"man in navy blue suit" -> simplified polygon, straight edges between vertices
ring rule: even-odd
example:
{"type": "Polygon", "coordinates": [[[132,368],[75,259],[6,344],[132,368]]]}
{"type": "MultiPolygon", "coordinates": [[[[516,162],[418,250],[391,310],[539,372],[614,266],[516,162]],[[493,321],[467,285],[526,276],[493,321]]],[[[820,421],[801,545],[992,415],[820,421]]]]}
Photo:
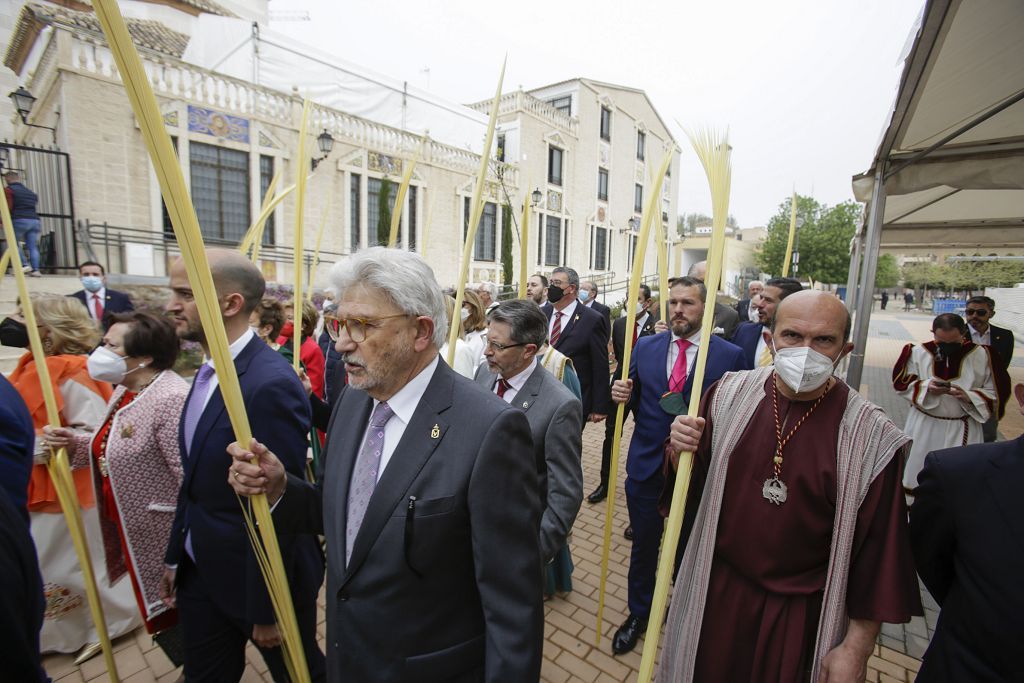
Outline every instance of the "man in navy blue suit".
{"type": "Polygon", "coordinates": [[[576,270],[566,267],[558,267],[553,270],[549,279],[548,302],[542,309],[549,322],[549,344],[571,359],[581,384],[583,414],[588,422],[599,422],[607,416],[609,409],[609,367],[607,346],[610,332],[607,317],[579,303],[577,298],[581,283],[576,270]]]}
{"type": "Polygon", "coordinates": [[[106,331],[109,327],[111,317],[115,314],[135,310],[130,298],[126,293],[106,288],[106,282],[105,271],[102,265],[94,261],[85,261],[79,265],[79,275],[84,289],[70,295],[85,305],[91,317],[106,331]]]}
{"type": "Polygon", "coordinates": [[[780,302],[790,294],[803,290],[800,282],[792,278],[782,277],[770,279],[764,284],[757,307],[758,313],[758,322],[742,322],[735,331],[730,341],[744,351],[745,370],[772,365],[772,356],[764,337],[764,331],[770,323],[780,302]]]}
{"type": "MultiPolygon", "coordinates": [[[[247,534],[240,503],[227,481],[231,459],[225,448],[235,440],[212,362],[207,360],[198,371],[183,412],[179,434],[185,473],[165,560],[168,567],[161,586],[166,602],[176,601],[184,635],[186,680],[219,683],[240,680],[245,668],[245,645],[250,638],[259,648],[276,682],[288,680],[272,605],[247,534]]],[[[311,407],[301,383],[286,359],[260,340],[249,328],[249,316],[264,295],[265,283],[260,271],[237,251],[211,250],[207,252],[225,327],[253,436],[273,449],[289,472],[304,476],[311,407]]],[[[316,643],[316,597],[323,579],[323,561],[315,536],[279,534],[279,541],[312,680],[322,681],[325,675],[324,658],[316,643]]],[[[171,299],[167,306],[181,339],[199,342],[209,357],[209,347],[182,259],[170,268],[171,299]]]]}
{"type": "MultiPolygon", "coordinates": [[[[910,539],[919,576],[941,608],[936,630],[924,657],[917,681],[924,683],[970,681],[1024,681],[1024,666],[1017,651],[1024,628],[1024,590],[1020,581],[1024,568],[1024,498],[1019,494],[1024,486],[1024,435],[1014,440],[973,445],[936,451],[927,455],[910,512],[910,539]]],[[[1024,384],[1017,384],[1014,393],[1024,413],[1024,384]]]]}
{"type": "MultiPolygon", "coordinates": [[[[632,650],[646,629],[653,597],[659,548],[665,521],[658,509],[658,501],[664,486],[663,468],[665,445],[674,415],[663,408],[661,402],[667,393],[680,393],[684,405],[688,404],[693,383],[693,372],[701,337],[706,291],[703,282],[695,278],[681,277],[670,281],[668,308],[671,330],[651,336],[638,338],[630,364],[629,381],[616,380],[612,387],[612,401],[626,403],[634,412],[635,426],[627,457],[625,491],[633,537],[628,579],[629,616],[613,636],[612,647],[614,654],[623,654],[632,650]]],[[[727,372],[746,369],[740,348],[713,334],[710,339],[702,392],[727,372]]]]}

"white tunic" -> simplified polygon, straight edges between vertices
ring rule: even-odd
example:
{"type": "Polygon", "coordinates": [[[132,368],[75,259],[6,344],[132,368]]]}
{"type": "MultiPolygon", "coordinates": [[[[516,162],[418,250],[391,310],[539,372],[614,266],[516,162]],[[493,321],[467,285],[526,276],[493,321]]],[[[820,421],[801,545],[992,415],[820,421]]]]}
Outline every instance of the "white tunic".
{"type": "Polygon", "coordinates": [[[937,379],[935,367],[936,357],[926,346],[908,345],[911,354],[894,371],[894,386],[897,392],[912,404],[904,431],[914,440],[905,467],[903,482],[906,489],[915,489],[926,456],[930,451],[983,442],[982,424],[989,418],[996,399],[996,395],[989,353],[987,347],[973,346],[961,359],[959,373],[950,373],[949,385],[958,387],[966,393],[969,402],[962,401],[948,394],[929,393],[928,389],[937,379]]]}

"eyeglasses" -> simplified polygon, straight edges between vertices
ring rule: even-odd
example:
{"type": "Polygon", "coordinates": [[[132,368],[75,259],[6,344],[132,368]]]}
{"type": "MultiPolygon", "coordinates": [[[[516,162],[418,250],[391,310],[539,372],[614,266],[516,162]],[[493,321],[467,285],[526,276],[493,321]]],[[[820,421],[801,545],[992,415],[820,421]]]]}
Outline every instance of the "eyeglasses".
{"type": "Polygon", "coordinates": [[[493,351],[503,351],[507,349],[524,346],[527,344],[525,343],[520,343],[503,345],[492,341],[488,340],[486,345],[493,351]]]}
{"type": "Polygon", "coordinates": [[[988,317],[989,313],[987,309],[975,309],[969,308],[965,311],[967,316],[988,317]]]}
{"type": "Polygon", "coordinates": [[[341,318],[333,315],[324,317],[325,327],[332,341],[338,341],[342,327],[346,329],[349,336],[354,343],[362,343],[366,338],[369,329],[380,328],[379,321],[401,317],[405,317],[409,314],[396,314],[374,318],[363,318],[359,317],[341,318]]]}

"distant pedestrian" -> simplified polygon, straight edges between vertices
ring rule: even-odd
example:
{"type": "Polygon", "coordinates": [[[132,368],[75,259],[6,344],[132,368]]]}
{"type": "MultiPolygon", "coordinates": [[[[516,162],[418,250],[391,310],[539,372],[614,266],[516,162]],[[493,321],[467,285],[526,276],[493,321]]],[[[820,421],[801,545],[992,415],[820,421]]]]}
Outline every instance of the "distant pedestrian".
{"type": "Polygon", "coordinates": [[[881,311],[886,309],[889,298],[888,292],[884,289],[881,295],[881,311]]]}
{"type": "Polygon", "coordinates": [[[904,293],[905,311],[909,312],[914,303],[914,296],[912,292],[908,291],[904,293]]]}
{"type": "Polygon", "coordinates": [[[40,259],[38,246],[41,230],[41,222],[36,210],[38,199],[37,195],[23,184],[19,173],[11,171],[3,175],[6,182],[5,194],[13,223],[16,239],[19,243],[24,242],[26,255],[23,262],[24,268],[31,277],[41,277],[39,269],[40,259]]]}

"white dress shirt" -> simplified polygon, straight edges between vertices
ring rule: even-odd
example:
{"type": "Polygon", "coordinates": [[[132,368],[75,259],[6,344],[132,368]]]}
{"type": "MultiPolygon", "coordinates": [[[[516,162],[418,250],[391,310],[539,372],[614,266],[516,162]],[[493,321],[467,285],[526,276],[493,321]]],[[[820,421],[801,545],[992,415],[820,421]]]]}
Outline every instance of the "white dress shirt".
{"type": "MultiPolygon", "coordinates": [[[[387,401],[393,412],[393,416],[389,419],[384,428],[384,438],[380,462],[377,475],[378,482],[396,449],[437,368],[440,356],[436,356],[431,362],[387,401]]],[[[365,442],[369,426],[368,417],[361,444],[365,442]]],[[[373,409],[380,403],[374,399],[373,409]]]]}
{"type": "Polygon", "coordinates": [[[757,367],[760,359],[761,359],[767,345],[764,339],[763,331],[768,327],[762,327],[762,334],[758,336],[758,341],[753,358],[755,368],[757,367]]]}
{"type": "MultiPolygon", "coordinates": [[[[509,378],[505,378],[510,386],[500,398],[511,404],[513,400],[537,367],[538,363],[534,360],[521,372],[509,378]]],[[[498,383],[496,378],[493,390],[496,395],[499,388],[498,383]]],[[[500,374],[497,378],[501,378],[500,374]]]]}
{"type": "Polygon", "coordinates": [[[973,343],[977,345],[991,346],[991,326],[987,327],[984,334],[978,333],[972,325],[968,325],[973,343]]]}
{"type": "MultiPolygon", "coordinates": [[[[578,300],[573,300],[573,302],[568,305],[562,311],[560,334],[564,332],[574,313],[578,304],[578,300]]],[[[548,330],[550,339],[551,333],[557,316],[559,312],[557,308],[553,308],[548,330]]]]}
{"type": "MultiPolygon", "coordinates": [[[[686,338],[690,342],[690,346],[686,348],[687,379],[692,372],[696,358],[701,336],[701,330],[699,330],[686,338]]],[[[675,365],[679,350],[677,341],[683,338],[676,336],[673,332],[668,351],[666,363],[666,369],[667,377],[671,378],[672,372],[675,365]]]]}
{"type": "MultiPolygon", "coordinates": [[[[233,360],[237,358],[240,353],[255,335],[251,328],[247,328],[245,332],[237,339],[229,345],[229,351],[233,360]]],[[[218,375],[214,372],[209,381],[209,388],[203,406],[204,411],[214,391],[219,385],[218,375]]],[[[204,364],[213,367],[212,359],[207,359],[204,364]]]]}
{"type": "Polygon", "coordinates": [[[88,289],[84,290],[86,299],[86,307],[90,317],[94,320],[100,320],[96,317],[95,310],[95,297],[99,296],[99,301],[105,313],[106,307],[105,287],[102,287],[95,292],[90,292],[88,289]]]}

